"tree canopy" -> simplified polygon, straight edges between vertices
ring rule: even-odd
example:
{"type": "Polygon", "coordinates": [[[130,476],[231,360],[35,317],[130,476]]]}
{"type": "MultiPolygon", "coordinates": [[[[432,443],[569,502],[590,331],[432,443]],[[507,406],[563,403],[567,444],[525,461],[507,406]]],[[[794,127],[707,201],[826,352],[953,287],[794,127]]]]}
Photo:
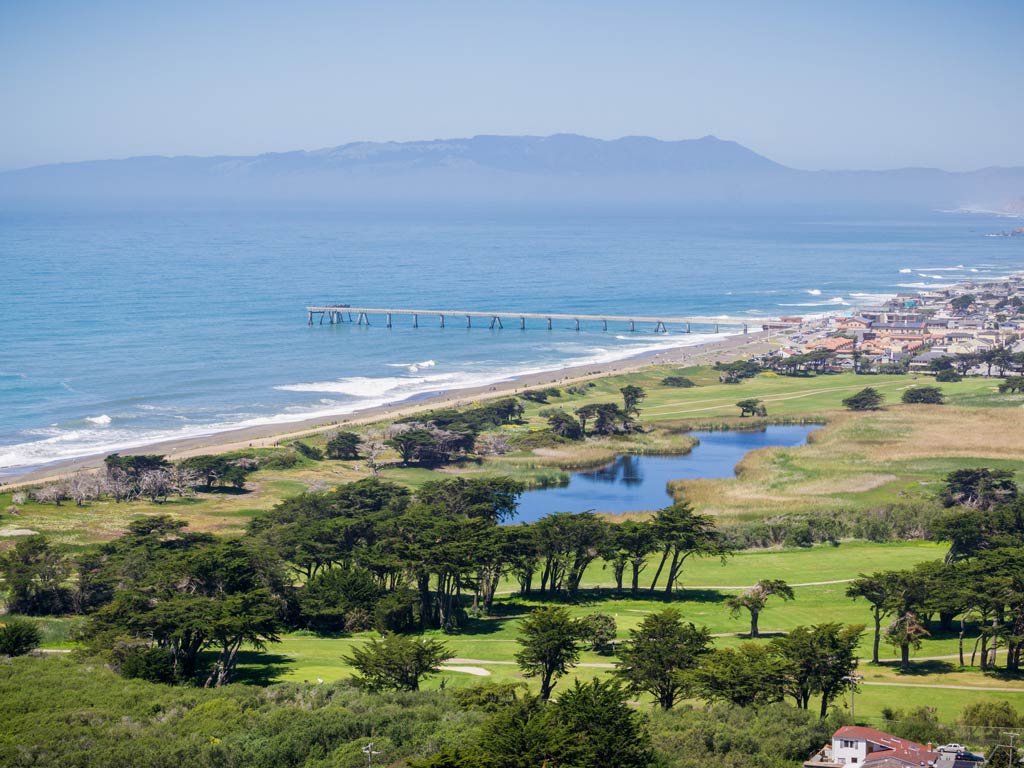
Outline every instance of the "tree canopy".
{"type": "Polygon", "coordinates": [[[443,662],[452,657],[450,649],[442,642],[427,638],[409,637],[386,632],[381,640],[372,639],[364,644],[354,645],[349,656],[343,658],[360,673],[354,678],[359,685],[373,691],[389,690],[418,691],[420,682],[425,676],[438,672],[443,662]]]}
{"type": "Polygon", "coordinates": [[[884,396],[876,389],[872,387],[866,387],[858,392],[842,400],[842,404],[849,410],[859,411],[876,410],[880,408],[884,400],[884,396]]]}
{"type": "Polygon", "coordinates": [[[540,678],[540,698],[545,701],[549,699],[554,686],[559,678],[565,675],[578,662],[580,653],[580,628],[566,608],[549,606],[536,609],[522,621],[517,642],[521,648],[515,654],[516,661],[527,678],[536,677],[540,678]]]}
{"type": "Polygon", "coordinates": [[[711,651],[711,636],[707,627],[697,627],[692,623],[684,622],[678,609],[668,608],[660,612],[646,615],[638,628],[630,630],[630,641],[619,648],[615,674],[627,683],[631,691],[651,693],[663,709],[671,709],[687,692],[687,681],[682,673],[695,668],[703,656],[711,651]]]}

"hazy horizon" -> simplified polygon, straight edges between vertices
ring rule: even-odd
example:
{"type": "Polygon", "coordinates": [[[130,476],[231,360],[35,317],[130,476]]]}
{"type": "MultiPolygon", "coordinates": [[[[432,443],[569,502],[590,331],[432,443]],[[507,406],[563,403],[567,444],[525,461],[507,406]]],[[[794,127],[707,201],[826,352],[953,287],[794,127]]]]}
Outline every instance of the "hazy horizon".
{"type": "Polygon", "coordinates": [[[250,155],[338,146],[355,141],[403,141],[487,135],[544,135],[571,133],[606,139],[639,134],[670,141],[710,135],[732,140],[788,167],[809,170],[926,167],[956,171],[1024,165],[1024,146],[1016,134],[1024,116],[1015,79],[1024,62],[1024,5],[996,0],[980,4],[868,2],[847,6],[797,2],[772,7],[747,1],[712,5],[645,4],[641,11],[606,2],[483,4],[464,2],[391,4],[308,2],[297,9],[229,1],[207,4],[187,1],[166,7],[107,0],[88,4],[53,0],[32,4],[5,4],[0,11],[0,95],[8,115],[0,126],[0,171],[52,163],[156,155],[250,155]]]}
{"type": "MultiPolygon", "coordinates": [[[[213,154],[186,153],[178,154],[154,153],[64,160],[10,168],[0,168],[0,173],[27,170],[49,165],[64,165],[152,158],[172,159],[183,158],[209,158],[213,157],[240,158],[288,154],[297,152],[311,154],[364,144],[369,145],[407,145],[465,141],[485,137],[512,138],[553,138],[559,136],[573,136],[610,143],[627,139],[651,139],[666,143],[697,141],[704,139],[713,139],[723,142],[736,144],[764,158],[776,162],[773,157],[732,138],[710,134],[703,136],[661,138],[645,134],[632,134],[609,137],[599,137],[587,134],[558,132],[550,134],[478,134],[462,136],[429,137],[395,140],[357,139],[340,143],[313,147],[295,147],[269,150],[257,153],[225,152],[213,154]]],[[[780,164],[793,170],[810,171],[880,171],[913,169],[969,172],[996,168],[1009,169],[1024,168],[1024,162],[1014,165],[991,165],[974,168],[953,169],[937,166],[896,165],[888,168],[858,168],[846,166],[812,169],[780,164]]]]}

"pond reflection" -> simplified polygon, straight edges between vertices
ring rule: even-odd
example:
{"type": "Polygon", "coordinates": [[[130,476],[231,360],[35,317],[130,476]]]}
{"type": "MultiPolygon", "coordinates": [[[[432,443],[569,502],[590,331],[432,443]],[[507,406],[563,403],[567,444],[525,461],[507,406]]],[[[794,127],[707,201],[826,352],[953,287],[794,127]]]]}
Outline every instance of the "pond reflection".
{"type": "Polygon", "coordinates": [[[608,465],[596,469],[572,473],[568,486],[531,490],[522,495],[516,522],[533,521],[553,511],[579,512],[588,510],[616,513],[658,509],[673,502],[666,489],[669,480],[732,477],[737,463],[751,450],[768,447],[792,447],[804,444],[809,433],[820,427],[816,425],[770,426],[763,431],[724,431],[691,433],[701,441],[689,454],[678,456],[655,456],[621,455],[608,465]]]}

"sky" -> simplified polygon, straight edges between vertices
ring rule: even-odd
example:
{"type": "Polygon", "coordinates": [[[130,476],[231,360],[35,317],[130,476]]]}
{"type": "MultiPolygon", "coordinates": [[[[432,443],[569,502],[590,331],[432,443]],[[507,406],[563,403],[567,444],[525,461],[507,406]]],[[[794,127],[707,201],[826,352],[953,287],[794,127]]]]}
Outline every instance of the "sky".
{"type": "Polygon", "coordinates": [[[0,170],[57,162],[148,155],[248,154],[328,147],[359,140],[398,141],[494,134],[578,133],[605,139],[637,134],[677,140],[712,135],[737,141],[778,162],[803,169],[927,166],[964,170],[994,165],[1024,165],[1024,101],[1019,77],[1024,68],[1024,1],[1003,1],[711,2],[567,0],[364,2],[339,0],[122,2],[118,0],[0,0],[0,170]]]}

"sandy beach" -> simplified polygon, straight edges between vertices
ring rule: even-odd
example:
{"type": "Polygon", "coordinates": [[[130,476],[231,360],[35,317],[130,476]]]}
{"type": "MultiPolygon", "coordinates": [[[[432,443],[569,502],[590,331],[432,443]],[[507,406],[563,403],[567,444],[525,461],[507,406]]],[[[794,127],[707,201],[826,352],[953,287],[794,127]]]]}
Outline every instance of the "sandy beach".
{"type": "MultiPolygon", "coordinates": [[[[517,377],[496,384],[448,391],[429,396],[366,409],[334,418],[306,419],[287,424],[262,425],[219,432],[211,435],[153,443],[121,451],[125,454],[155,453],[176,460],[195,455],[226,452],[252,447],[265,447],[322,432],[400,418],[444,406],[463,406],[485,399],[500,397],[538,386],[565,385],[610,375],[631,372],[654,365],[686,365],[709,364],[755,355],[770,349],[782,332],[758,332],[737,334],[706,343],[673,348],[601,364],[569,367],[517,377]]],[[[7,476],[0,484],[5,489],[56,479],[80,470],[100,467],[106,453],[52,463],[41,468],[7,476]]]]}

